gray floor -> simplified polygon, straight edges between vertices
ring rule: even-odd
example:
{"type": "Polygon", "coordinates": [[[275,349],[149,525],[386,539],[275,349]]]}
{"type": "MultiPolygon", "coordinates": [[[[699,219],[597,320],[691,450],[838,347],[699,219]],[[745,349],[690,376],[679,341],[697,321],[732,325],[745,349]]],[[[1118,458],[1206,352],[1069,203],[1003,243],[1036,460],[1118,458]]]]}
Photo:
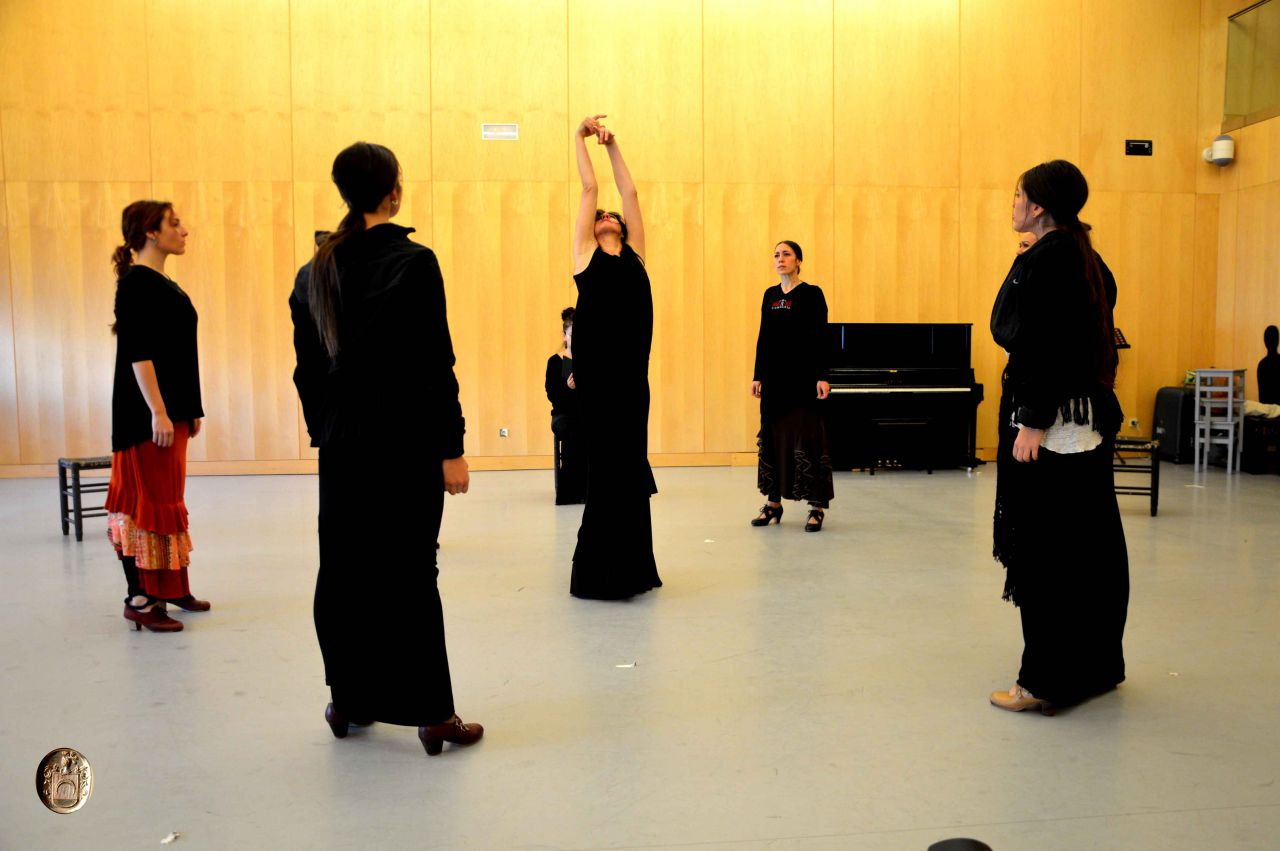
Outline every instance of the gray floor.
{"type": "MultiPolygon", "coordinates": [[[[841,475],[825,533],[802,534],[800,506],[790,506],[782,528],[751,530],[745,523],[759,503],[750,469],[663,469],[653,506],[658,562],[667,586],[629,603],[583,602],[567,596],[568,566],[581,509],[551,506],[546,471],[476,474],[471,494],[447,503],[441,575],[458,707],[490,730],[482,744],[428,759],[410,729],[379,725],[337,742],[320,717],[327,697],[310,617],[315,557],[313,477],[196,478],[188,486],[196,549],[192,586],[216,605],[177,635],[135,634],[121,617],[122,580],[98,519],[81,545],[59,536],[52,481],[0,481],[0,667],[0,846],[7,848],[148,848],[178,830],[178,848],[577,848],[624,847],[921,849],[946,836],[976,836],[998,849],[1274,849],[1280,846],[1280,660],[1280,480],[1165,466],[1162,511],[1154,520],[1140,497],[1121,500],[1132,563],[1133,596],[1126,644],[1129,679],[1117,692],[1054,718],[1004,713],[986,705],[988,691],[1011,684],[1021,648],[1016,610],[998,599],[1003,575],[988,553],[994,467],[977,473],[841,475]],[[32,788],[35,765],[55,745],[79,748],[95,766],[96,790],[84,810],[64,817],[45,811],[32,788]]],[[[412,603],[380,594],[377,565],[369,566],[369,594],[353,589],[352,604],[384,607],[388,617],[414,618],[412,603]]],[[[405,545],[422,548],[405,505],[405,545]]]]}

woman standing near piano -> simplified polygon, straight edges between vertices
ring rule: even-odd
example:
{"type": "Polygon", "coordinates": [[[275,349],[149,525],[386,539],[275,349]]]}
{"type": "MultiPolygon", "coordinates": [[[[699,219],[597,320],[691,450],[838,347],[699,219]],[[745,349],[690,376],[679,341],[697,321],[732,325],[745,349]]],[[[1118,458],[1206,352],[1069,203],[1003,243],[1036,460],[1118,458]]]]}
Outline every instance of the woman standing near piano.
{"type": "Polygon", "coordinates": [[[604,114],[584,119],[573,136],[582,189],[573,242],[574,278],[579,292],[573,324],[573,376],[581,414],[587,466],[587,498],[574,556],[570,591],[574,596],[595,599],[624,599],[662,585],[654,560],[649,499],[657,490],[647,458],[647,428],[649,405],[648,367],[652,335],[653,311],[650,284],[644,265],[645,233],[635,185],[613,133],[600,122],[604,114]],[[593,136],[606,148],[622,203],[623,214],[598,209],[598,186],[585,140],[593,136]]]}
{"type": "Polygon", "coordinates": [[[758,436],[758,487],[767,500],[750,524],[760,527],[782,522],[782,498],[807,502],[811,506],[805,526],[805,532],[820,532],[833,492],[831,459],[819,402],[829,396],[827,336],[828,309],[822,289],[801,280],[802,249],[795,241],[779,241],[772,257],[781,282],[764,291],[751,392],[760,401],[761,427],[758,436]]]}
{"type": "Polygon", "coordinates": [[[1021,669],[1012,689],[991,693],[991,704],[1010,711],[1036,709],[1050,715],[1058,705],[1074,704],[1116,687],[1125,677],[1122,643],[1129,592],[1127,549],[1114,489],[1111,449],[1123,416],[1113,390],[1118,362],[1113,333],[1114,280],[1092,247],[1088,227],[1078,216],[1088,197],[1088,183],[1075,165],[1058,159],[1029,169],[1018,181],[1013,202],[1013,230],[1034,233],[1039,239],[1014,261],[992,309],[991,328],[995,342],[1011,353],[1001,391],[993,555],[1006,567],[1004,597],[1019,606],[1024,640],[1021,669]]]}

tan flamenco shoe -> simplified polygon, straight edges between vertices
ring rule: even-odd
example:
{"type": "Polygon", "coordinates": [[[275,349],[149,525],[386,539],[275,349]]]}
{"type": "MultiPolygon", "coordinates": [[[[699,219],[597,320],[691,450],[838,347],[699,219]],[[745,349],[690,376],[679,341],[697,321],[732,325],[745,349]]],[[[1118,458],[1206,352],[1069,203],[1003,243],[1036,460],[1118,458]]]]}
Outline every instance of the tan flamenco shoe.
{"type": "Polygon", "coordinates": [[[1056,714],[1056,707],[1046,700],[1035,697],[1016,683],[1010,690],[993,692],[990,696],[990,703],[994,706],[1008,711],[1019,712],[1029,709],[1038,709],[1042,715],[1049,716],[1056,714]]]}

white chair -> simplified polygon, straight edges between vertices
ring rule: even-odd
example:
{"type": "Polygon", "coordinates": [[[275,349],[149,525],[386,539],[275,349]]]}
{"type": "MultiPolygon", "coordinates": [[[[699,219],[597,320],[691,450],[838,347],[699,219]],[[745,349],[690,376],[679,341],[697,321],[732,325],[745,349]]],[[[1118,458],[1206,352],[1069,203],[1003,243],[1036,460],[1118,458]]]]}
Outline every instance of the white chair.
{"type": "Polygon", "coordinates": [[[1245,375],[1245,369],[1201,369],[1195,371],[1195,456],[1194,469],[1198,471],[1207,466],[1210,446],[1224,444],[1227,448],[1227,473],[1240,470],[1240,451],[1243,441],[1243,418],[1245,375]]]}

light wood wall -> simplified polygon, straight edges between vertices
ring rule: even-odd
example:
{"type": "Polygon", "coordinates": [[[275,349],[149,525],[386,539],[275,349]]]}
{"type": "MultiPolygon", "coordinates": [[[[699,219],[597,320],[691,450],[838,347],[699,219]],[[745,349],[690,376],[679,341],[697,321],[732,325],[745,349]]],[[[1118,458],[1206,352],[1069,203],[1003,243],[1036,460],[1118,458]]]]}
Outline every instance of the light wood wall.
{"type": "MultiPolygon", "coordinates": [[[[1235,178],[1198,160],[1221,114],[1225,0],[1064,0],[1050,5],[998,0],[701,0],[370,0],[354,8],[338,0],[117,0],[8,0],[0,11],[0,443],[0,473],[109,447],[112,278],[108,262],[123,205],[142,196],[171,198],[193,235],[170,269],[197,304],[208,429],[191,451],[206,470],[305,469],[311,457],[290,379],[292,357],[286,301],[295,269],[311,255],[313,230],[332,228],[343,212],[327,175],[334,153],[357,138],[386,143],[400,155],[407,191],[400,219],[441,257],[469,430],[467,451],[483,465],[541,465],[552,451],[542,370],[559,341],[558,310],[574,300],[568,245],[578,190],[569,134],[582,114],[607,111],[642,190],[656,302],[651,445],[656,461],[722,463],[753,450],[759,414],[748,392],[761,291],[772,283],[771,248],[779,238],[803,244],[805,278],[825,288],[833,321],[958,321],[975,323],[974,364],[988,395],[980,414],[980,446],[991,447],[1002,355],[985,332],[991,301],[1014,253],[1008,206],[1018,172],[1051,157],[1079,162],[1094,190],[1084,216],[1121,286],[1117,320],[1135,347],[1122,355],[1121,399],[1147,434],[1155,390],[1205,362],[1254,351],[1256,315],[1275,306],[1274,272],[1280,141],[1274,128],[1245,131],[1235,178]],[[480,142],[479,123],[519,121],[520,142],[480,142]],[[1154,158],[1124,158],[1124,138],[1153,138],[1154,158]]],[[[598,175],[608,183],[607,159],[596,156],[598,175]]]]}

